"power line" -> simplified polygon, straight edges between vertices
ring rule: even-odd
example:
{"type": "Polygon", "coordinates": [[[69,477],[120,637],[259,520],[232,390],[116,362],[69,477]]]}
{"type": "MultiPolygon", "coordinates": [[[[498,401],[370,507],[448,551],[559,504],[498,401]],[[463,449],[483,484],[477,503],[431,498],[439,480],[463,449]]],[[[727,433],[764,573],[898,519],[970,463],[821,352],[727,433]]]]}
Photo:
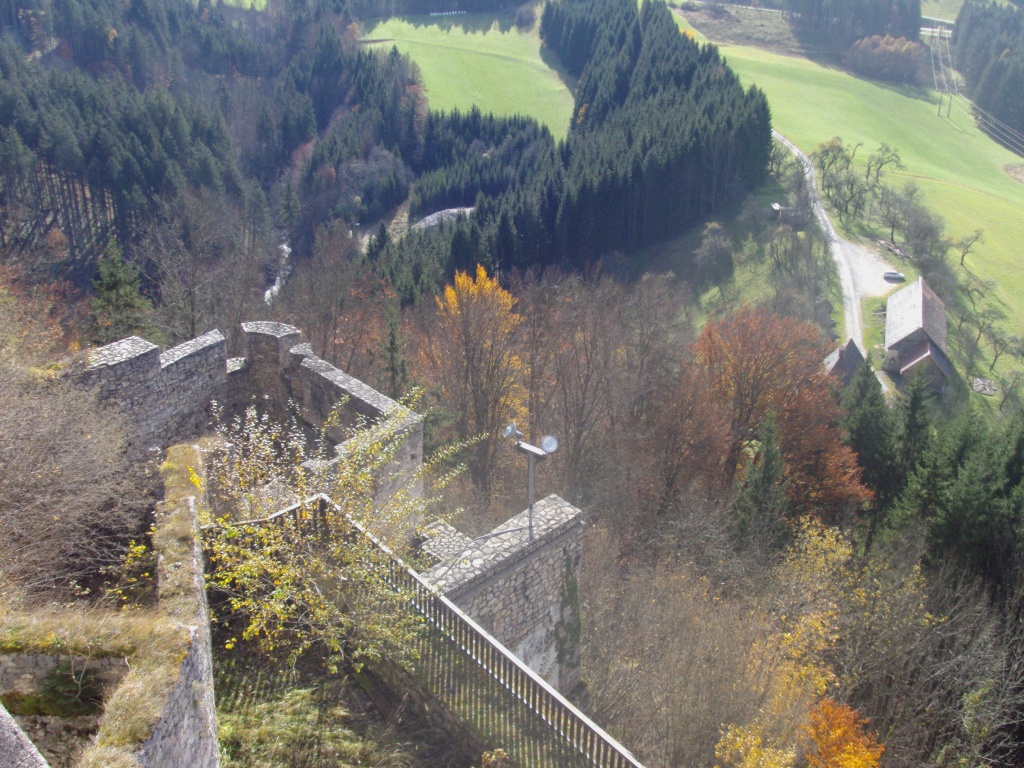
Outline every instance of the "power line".
{"type": "Polygon", "coordinates": [[[995,116],[975,104],[960,92],[954,70],[949,39],[945,34],[944,24],[932,28],[932,45],[929,45],[934,87],[939,91],[938,115],[940,115],[944,95],[948,97],[947,118],[954,106],[962,113],[974,120],[998,141],[1019,154],[1024,154],[1024,135],[995,116]],[[956,101],[956,96],[966,104],[966,108],[956,101]],[[947,65],[949,69],[949,79],[946,75],[947,65]],[[941,89],[938,83],[941,79],[941,89]]]}
{"type": "Polygon", "coordinates": [[[956,94],[969,104],[972,110],[981,117],[988,123],[996,127],[1006,134],[1012,137],[1017,141],[1024,144],[1024,134],[1017,130],[1012,126],[1004,122],[991,113],[983,109],[962,94],[956,94]]]}
{"type": "Polygon", "coordinates": [[[950,74],[950,82],[954,93],[959,93],[958,87],[949,46],[949,38],[942,34],[945,28],[940,26],[940,37],[939,48],[940,66],[942,62],[942,51],[945,46],[945,50],[950,74]]]}
{"type": "Polygon", "coordinates": [[[1009,128],[993,117],[976,106],[962,96],[958,97],[966,104],[966,108],[958,101],[952,101],[952,106],[962,113],[976,121],[999,141],[1018,154],[1024,155],[1024,137],[1019,133],[1009,128]]]}
{"type": "MultiPolygon", "coordinates": [[[[933,83],[935,90],[941,93],[938,82],[938,75],[936,70],[935,57],[935,48],[934,43],[929,46],[931,68],[933,76],[933,83]]],[[[935,28],[931,29],[934,38],[935,28]]],[[[940,97],[940,106],[941,104],[941,95],[940,97]]]]}

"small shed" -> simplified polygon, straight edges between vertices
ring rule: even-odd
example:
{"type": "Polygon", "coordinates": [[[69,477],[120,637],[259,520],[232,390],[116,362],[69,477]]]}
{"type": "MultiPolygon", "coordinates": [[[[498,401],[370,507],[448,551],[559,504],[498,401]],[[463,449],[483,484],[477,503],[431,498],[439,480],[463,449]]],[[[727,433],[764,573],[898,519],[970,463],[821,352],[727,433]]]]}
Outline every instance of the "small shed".
{"type": "Polygon", "coordinates": [[[806,209],[798,207],[783,206],[780,202],[773,202],[771,205],[771,218],[776,221],[789,224],[797,229],[807,224],[808,217],[806,209]]]}
{"type": "Polygon", "coordinates": [[[854,340],[850,338],[846,345],[839,347],[827,356],[823,362],[826,371],[838,377],[845,387],[850,383],[858,370],[866,361],[866,357],[854,340]]]}

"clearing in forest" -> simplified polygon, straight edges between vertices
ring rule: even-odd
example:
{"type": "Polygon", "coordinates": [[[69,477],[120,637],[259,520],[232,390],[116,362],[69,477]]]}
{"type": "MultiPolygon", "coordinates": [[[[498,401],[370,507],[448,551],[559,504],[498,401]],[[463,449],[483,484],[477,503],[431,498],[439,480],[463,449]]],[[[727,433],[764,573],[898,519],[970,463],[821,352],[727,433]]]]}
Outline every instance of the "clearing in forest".
{"type": "Polygon", "coordinates": [[[1020,245],[1024,240],[1024,186],[1009,176],[1004,167],[1022,163],[1020,158],[991,140],[977,128],[971,115],[954,107],[948,118],[945,103],[937,115],[939,96],[933,89],[891,85],[859,78],[833,65],[794,55],[782,55],[750,46],[722,46],[723,53],[745,84],[755,84],[766,92],[771,106],[774,127],[808,154],[832,136],[840,136],[848,146],[863,144],[856,159],[863,161],[881,142],[899,150],[906,169],[888,174],[889,182],[896,185],[913,180],[923,192],[924,203],[946,219],[947,233],[955,239],[976,229],[984,229],[985,239],[968,258],[966,266],[978,280],[992,280],[997,287],[988,298],[1007,315],[1005,328],[1016,333],[1024,322],[1024,264],[1019,259],[1020,245]]]}
{"type": "Polygon", "coordinates": [[[530,29],[517,28],[508,17],[491,14],[460,14],[447,16],[413,16],[366,22],[363,39],[371,44],[397,47],[400,52],[408,54],[421,70],[430,108],[436,110],[468,110],[475,105],[483,112],[504,115],[521,114],[533,117],[548,127],[557,139],[567,134],[573,106],[573,80],[562,68],[554,55],[542,51],[538,29],[539,21],[530,29]]]}

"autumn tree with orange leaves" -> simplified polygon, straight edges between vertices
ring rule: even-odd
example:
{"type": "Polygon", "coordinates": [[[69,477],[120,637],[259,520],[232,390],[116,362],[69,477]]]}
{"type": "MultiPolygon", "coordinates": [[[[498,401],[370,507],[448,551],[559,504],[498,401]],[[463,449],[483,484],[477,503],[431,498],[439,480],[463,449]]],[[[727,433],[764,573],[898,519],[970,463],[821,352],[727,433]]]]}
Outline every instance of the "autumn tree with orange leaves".
{"type": "Polygon", "coordinates": [[[741,308],[726,320],[708,322],[694,346],[694,361],[708,372],[708,400],[720,404],[725,410],[728,427],[724,467],[726,482],[732,482],[743,471],[745,458],[763,420],[771,413],[778,427],[786,479],[796,507],[826,513],[861,504],[871,495],[862,482],[854,453],[843,444],[838,426],[839,408],[833,382],[825,373],[821,363],[828,350],[815,326],[762,309],[741,308]]]}
{"type": "Polygon", "coordinates": [[[812,744],[806,754],[809,768],[876,768],[884,749],[875,736],[866,731],[867,722],[854,708],[824,697],[810,714],[806,730],[812,744]]]}
{"type": "Polygon", "coordinates": [[[513,312],[517,300],[479,265],[474,277],[460,271],[455,274],[454,284],[446,287],[442,297],[437,297],[437,317],[424,353],[439,385],[443,405],[453,416],[460,439],[481,438],[469,463],[470,472],[479,489],[489,492],[500,428],[521,409],[522,389],[519,380],[521,364],[515,345],[516,329],[522,319],[513,312]]]}

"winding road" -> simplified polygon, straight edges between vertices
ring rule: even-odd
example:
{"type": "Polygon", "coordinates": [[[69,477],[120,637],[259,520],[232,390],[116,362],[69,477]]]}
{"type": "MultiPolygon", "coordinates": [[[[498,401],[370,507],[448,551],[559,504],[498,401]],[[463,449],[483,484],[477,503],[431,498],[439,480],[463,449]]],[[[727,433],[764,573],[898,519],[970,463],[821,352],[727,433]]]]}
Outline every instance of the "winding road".
{"type": "Polygon", "coordinates": [[[884,271],[896,269],[876,253],[869,249],[840,237],[833,227],[818,193],[814,168],[810,160],[801,150],[774,129],[773,136],[791,151],[801,165],[814,215],[818,222],[836,266],[842,289],[845,322],[844,339],[852,338],[865,352],[861,307],[863,299],[887,294],[894,286],[883,279],[884,271]]]}

